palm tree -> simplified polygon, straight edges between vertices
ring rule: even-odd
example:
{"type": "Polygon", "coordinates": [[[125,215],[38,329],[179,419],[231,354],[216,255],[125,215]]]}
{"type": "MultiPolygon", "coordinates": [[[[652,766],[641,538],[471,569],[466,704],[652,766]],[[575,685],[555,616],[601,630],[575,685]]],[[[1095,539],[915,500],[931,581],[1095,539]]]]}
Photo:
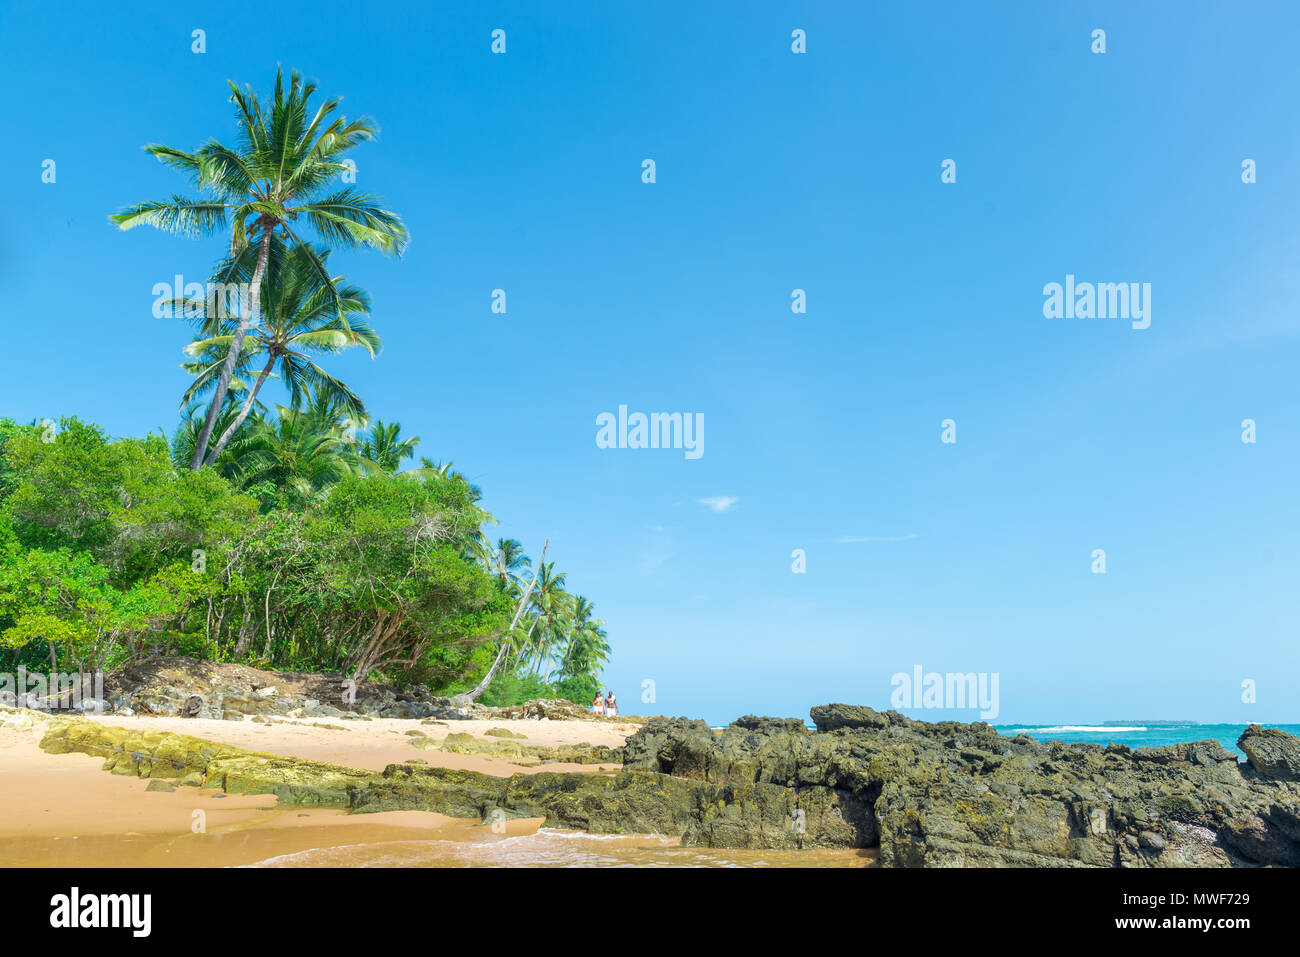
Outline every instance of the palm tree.
{"type": "Polygon", "coordinates": [[[439,480],[463,481],[467,487],[473,503],[482,499],[482,489],[477,485],[470,482],[464,474],[454,470],[452,462],[435,462],[425,456],[421,460],[422,466],[418,469],[409,470],[408,474],[414,477],[439,480]]]}
{"type": "Polygon", "coordinates": [[[568,639],[561,662],[561,674],[568,676],[596,675],[608,660],[610,651],[603,620],[592,617],[593,604],[582,596],[574,596],[570,614],[568,639]]]}
{"type": "MultiPolygon", "coordinates": [[[[340,100],[325,101],[311,114],[309,103],[317,88],[292,72],[288,92],[284,88],[281,69],[277,68],[273,99],[267,112],[256,94],[229,81],[240,133],[239,147],[230,148],[213,139],[192,153],[153,143],[145,148],[162,162],[188,175],[197,189],[210,195],[199,199],[179,196],[136,204],[111,217],[123,231],[144,224],[183,236],[210,235],[231,225],[230,253],[213,280],[231,285],[245,252],[257,249],[245,301],[218,378],[190,466],[195,469],[216,460],[208,446],[243,348],[243,340],[260,310],[262,289],[274,239],[306,247],[298,232],[301,222],[309,223],[326,241],[348,247],[367,245],[399,256],[409,237],[399,217],[369,196],[350,187],[325,194],[326,185],[349,168],[341,161],[343,154],[360,142],[374,138],[377,128],[368,120],[333,117],[340,100]]],[[[348,321],[325,266],[314,252],[307,257],[333,300],[341,329],[348,321]]]]}
{"type": "MultiPolygon", "coordinates": [[[[199,414],[203,407],[197,403],[191,403],[183,409],[181,422],[173,436],[171,444],[171,461],[178,468],[187,467],[191,460],[206,417],[199,414]]],[[[232,382],[226,405],[217,419],[216,427],[223,430],[229,427],[239,413],[239,399],[243,397],[245,386],[237,376],[232,382]]],[[[228,470],[223,470],[223,474],[228,478],[233,477],[228,470]]],[[[261,403],[257,404],[261,413],[261,403]]]]}
{"type": "Polygon", "coordinates": [[[370,432],[361,438],[357,448],[357,454],[371,470],[395,475],[400,468],[401,462],[414,456],[414,452],[420,441],[417,435],[404,440],[400,436],[401,427],[399,423],[386,424],[381,420],[376,420],[370,432]]]}
{"type": "Polygon", "coordinates": [[[311,410],[279,406],[274,421],[255,416],[247,432],[229,452],[222,470],[231,473],[243,488],[269,482],[277,488],[291,490],[305,499],[355,472],[355,458],[346,430],[335,422],[321,418],[311,410]]]}
{"type": "Polygon", "coordinates": [[[565,639],[571,597],[563,589],[567,577],[566,573],[553,573],[553,562],[540,564],[537,583],[533,596],[534,618],[529,631],[529,638],[533,643],[529,651],[534,658],[532,672],[536,674],[547,660],[553,648],[562,644],[565,639]],[[533,630],[539,627],[536,638],[532,638],[533,630]]]}
{"type": "MultiPolygon", "coordinates": [[[[221,438],[209,449],[208,462],[215,462],[248,416],[264,383],[279,365],[279,377],[289,391],[290,406],[300,405],[308,387],[332,395],[349,415],[365,416],[364,403],[345,383],[325,372],[310,356],[336,353],[356,345],[364,348],[373,358],[380,346],[380,338],[365,321],[370,306],[367,294],[359,288],[342,284],[342,279],[330,279],[331,290],[324,289],[311,258],[327,262],[328,250],[314,250],[306,244],[288,248],[276,241],[263,286],[263,321],[244,339],[242,353],[236,365],[236,373],[262,365],[234,420],[213,432],[221,438]],[[343,323],[337,318],[336,301],[346,317],[343,323]]],[[[234,339],[235,323],[210,317],[201,324],[208,337],[194,340],[185,350],[200,360],[184,365],[196,378],[182,399],[187,403],[216,384],[234,339]]],[[[238,274],[247,275],[247,267],[238,274]]]]}
{"type": "Polygon", "coordinates": [[[524,553],[522,544],[516,540],[501,538],[490,552],[490,571],[498,578],[503,590],[510,594],[516,594],[521,587],[521,578],[531,570],[531,559],[524,553]]]}
{"type": "Polygon", "coordinates": [[[492,665],[476,687],[470,691],[453,699],[462,703],[469,703],[478,699],[490,684],[507,656],[514,646],[520,633],[520,620],[531,599],[533,590],[536,585],[549,545],[549,539],[544,542],[539,566],[528,586],[520,595],[512,620],[500,637],[500,647],[492,665]]]}

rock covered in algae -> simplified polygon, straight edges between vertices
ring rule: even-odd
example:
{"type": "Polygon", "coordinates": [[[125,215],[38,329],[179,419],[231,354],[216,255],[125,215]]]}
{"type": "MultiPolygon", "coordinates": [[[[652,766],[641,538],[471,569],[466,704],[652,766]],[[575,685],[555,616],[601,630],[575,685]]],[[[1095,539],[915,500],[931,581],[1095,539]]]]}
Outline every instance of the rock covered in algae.
{"type": "Polygon", "coordinates": [[[113,726],[85,719],[55,719],[40,743],[43,749],[54,754],[77,752],[103,757],[107,772],[153,779],[178,779],[182,784],[218,788],[232,794],[272,794],[287,804],[347,807],[350,801],[349,790],[367,781],[374,773],[312,761],[246,750],[176,733],[113,726]]]}
{"type": "Polygon", "coordinates": [[[418,732],[408,731],[407,734],[413,737],[412,745],[423,750],[439,750],[450,753],[493,756],[517,763],[534,764],[538,763],[611,764],[622,764],[622,749],[592,744],[585,742],[573,745],[547,746],[522,744],[514,740],[484,741],[466,733],[457,732],[449,734],[439,741],[425,736],[418,732]]]}

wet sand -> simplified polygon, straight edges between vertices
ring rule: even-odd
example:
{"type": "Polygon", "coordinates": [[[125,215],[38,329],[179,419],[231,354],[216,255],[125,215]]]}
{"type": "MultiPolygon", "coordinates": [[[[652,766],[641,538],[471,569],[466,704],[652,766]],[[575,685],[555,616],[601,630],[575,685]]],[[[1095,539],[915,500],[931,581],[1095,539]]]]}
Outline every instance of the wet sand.
{"type": "MultiPolygon", "coordinates": [[[[153,867],[199,866],[216,867],[250,864],[275,856],[331,846],[439,838],[461,842],[480,840],[491,831],[475,822],[422,811],[398,811],[352,816],[342,809],[280,808],[270,795],[226,795],[218,791],[179,787],[172,791],[147,791],[148,780],[103,772],[101,758],[80,754],[50,755],[38,749],[43,726],[32,729],[0,731],[0,866],[153,867]]],[[[533,833],[541,823],[541,818],[507,821],[507,835],[533,833]]]]}

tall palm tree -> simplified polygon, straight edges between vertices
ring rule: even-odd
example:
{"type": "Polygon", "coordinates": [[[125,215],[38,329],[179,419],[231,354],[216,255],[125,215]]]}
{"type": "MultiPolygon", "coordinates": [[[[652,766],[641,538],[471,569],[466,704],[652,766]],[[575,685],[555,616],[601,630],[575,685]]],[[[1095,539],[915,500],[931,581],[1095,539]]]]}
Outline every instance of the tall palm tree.
{"type": "MultiPolygon", "coordinates": [[[[328,250],[314,250],[306,244],[287,248],[277,240],[274,245],[263,287],[263,321],[244,339],[242,354],[236,364],[236,373],[261,366],[235,418],[212,433],[220,437],[209,451],[208,461],[215,462],[251,412],[259,392],[278,365],[280,378],[289,392],[290,406],[300,405],[308,387],[331,394],[350,415],[364,416],[364,403],[349,387],[319,367],[311,356],[336,353],[356,345],[364,348],[373,358],[380,346],[380,336],[366,323],[370,305],[367,293],[336,278],[330,280],[331,289],[324,288],[311,257],[327,262],[328,250]],[[346,321],[338,320],[337,309],[341,307],[346,321]]],[[[196,377],[182,400],[187,403],[217,384],[233,342],[236,322],[210,317],[200,323],[205,336],[192,342],[185,351],[199,360],[185,365],[196,377]]],[[[246,261],[239,275],[247,275],[252,264],[246,261]]]]}
{"type": "MultiPolygon", "coordinates": [[[[367,245],[399,256],[409,237],[399,217],[370,196],[349,187],[326,194],[326,186],[349,168],[342,161],[343,154],[359,143],[374,138],[377,128],[368,120],[334,116],[340,100],[325,101],[312,114],[309,103],[317,88],[292,71],[287,92],[279,67],[269,111],[253,91],[229,82],[240,133],[240,144],[232,149],[213,139],[192,153],[157,144],[145,148],[162,162],[188,175],[196,188],[209,195],[198,199],[174,195],[170,199],[135,204],[110,217],[123,231],[143,224],[184,236],[210,235],[231,225],[230,251],[213,280],[225,284],[233,283],[243,253],[252,247],[257,250],[247,297],[217,381],[191,463],[194,470],[215,460],[209,448],[211,435],[243,349],[243,339],[260,311],[262,287],[274,238],[296,245],[306,245],[298,231],[307,222],[328,242],[348,247],[367,245]]],[[[324,264],[314,252],[309,256],[325,290],[334,290],[324,264]]],[[[348,325],[340,301],[335,297],[338,322],[348,325]]]]}

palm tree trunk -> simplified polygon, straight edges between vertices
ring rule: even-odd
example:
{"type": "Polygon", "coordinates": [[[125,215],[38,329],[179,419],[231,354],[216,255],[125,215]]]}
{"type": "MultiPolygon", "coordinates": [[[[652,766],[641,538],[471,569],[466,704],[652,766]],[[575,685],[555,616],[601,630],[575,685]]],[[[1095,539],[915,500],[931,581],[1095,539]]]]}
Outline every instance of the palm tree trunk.
{"type": "MultiPolygon", "coordinates": [[[[540,561],[538,570],[528,588],[521,597],[511,624],[501,639],[501,647],[492,666],[489,671],[477,686],[471,691],[463,695],[456,696],[453,700],[458,702],[471,703],[481,696],[495,676],[510,645],[510,638],[518,624],[537,579],[540,568],[540,561]]],[[[542,555],[543,561],[549,544],[549,538],[544,543],[542,555]]]]}
{"type": "Polygon", "coordinates": [[[190,468],[197,471],[204,463],[210,438],[227,393],[246,333],[260,307],[261,285],[268,266],[271,237],[271,223],[263,221],[258,257],[251,283],[248,302],[241,318],[218,382],[203,426],[197,441],[190,468]]]}
{"type": "Polygon", "coordinates": [[[238,431],[248,416],[262,386],[274,367],[277,357],[273,354],[260,374],[235,420],[208,453],[204,464],[209,465],[214,464],[228,443],[238,431]]]}

